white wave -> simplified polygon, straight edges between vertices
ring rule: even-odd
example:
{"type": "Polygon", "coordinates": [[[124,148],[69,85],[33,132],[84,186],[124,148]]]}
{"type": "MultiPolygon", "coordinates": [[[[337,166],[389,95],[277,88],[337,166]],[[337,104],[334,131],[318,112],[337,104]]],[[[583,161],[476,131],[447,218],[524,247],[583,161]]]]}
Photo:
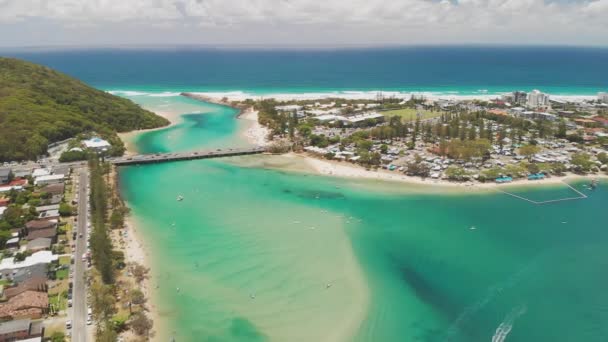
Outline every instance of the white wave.
{"type": "Polygon", "coordinates": [[[113,95],[124,96],[139,96],[148,95],[148,93],[144,92],[135,91],[121,90],[112,90],[107,92],[113,95]]]}
{"type": "Polygon", "coordinates": [[[514,321],[520,316],[526,312],[526,306],[518,306],[513,309],[505,318],[503,322],[502,321],[496,330],[495,333],[492,337],[492,342],[503,342],[511,331],[512,330],[514,321]]]}
{"type": "Polygon", "coordinates": [[[153,97],[175,97],[180,96],[181,93],[179,92],[163,92],[161,93],[152,93],[148,94],[148,96],[153,97]]]}

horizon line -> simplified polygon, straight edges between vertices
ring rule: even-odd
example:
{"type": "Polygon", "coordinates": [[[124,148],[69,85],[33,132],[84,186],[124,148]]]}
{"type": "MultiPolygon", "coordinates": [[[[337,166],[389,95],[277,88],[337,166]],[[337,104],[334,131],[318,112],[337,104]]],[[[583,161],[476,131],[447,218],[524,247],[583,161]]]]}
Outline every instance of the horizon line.
{"type": "Polygon", "coordinates": [[[169,50],[173,49],[182,50],[256,50],[260,51],[267,50],[287,51],[310,50],[331,50],[398,49],[433,48],[524,48],[568,48],[591,49],[608,49],[608,45],[588,45],[566,44],[536,44],[526,43],[522,44],[504,43],[431,43],[427,44],[180,44],[143,44],[139,45],[127,44],[98,44],[94,45],[72,44],[46,45],[0,46],[0,51],[22,51],[26,52],[33,51],[67,51],[90,50],[169,50]]]}

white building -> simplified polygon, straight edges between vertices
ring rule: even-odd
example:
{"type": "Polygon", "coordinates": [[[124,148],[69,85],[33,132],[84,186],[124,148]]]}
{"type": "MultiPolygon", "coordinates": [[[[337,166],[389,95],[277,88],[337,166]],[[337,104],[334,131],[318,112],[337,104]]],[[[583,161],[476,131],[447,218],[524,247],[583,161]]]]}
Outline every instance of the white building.
{"type": "Polygon", "coordinates": [[[278,111],[287,112],[299,111],[303,109],[303,107],[299,105],[284,105],[282,106],[277,106],[274,108],[278,111]]]}
{"type": "Polygon", "coordinates": [[[104,151],[108,150],[111,146],[109,142],[98,137],[94,137],[90,139],[83,141],[84,146],[87,148],[99,151],[104,151]]]}
{"type": "Polygon", "coordinates": [[[47,176],[51,174],[51,171],[48,169],[44,168],[40,168],[38,169],[34,169],[34,171],[32,173],[32,177],[35,178],[45,176],[47,176]]]}
{"type": "Polygon", "coordinates": [[[54,184],[63,182],[63,181],[65,177],[63,174],[59,174],[55,175],[52,175],[42,176],[35,178],[34,183],[34,185],[39,185],[37,186],[43,185],[54,184]]]}
{"type": "Polygon", "coordinates": [[[598,93],[598,99],[600,102],[608,104],[608,92],[602,92],[598,93]]]}
{"type": "Polygon", "coordinates": [[[538,90],[534,90],[527,95],[527,100],[526,105],[529,107],[534,108],[545,107],[549,105],[549,95],[541,92],[538,90]]]}

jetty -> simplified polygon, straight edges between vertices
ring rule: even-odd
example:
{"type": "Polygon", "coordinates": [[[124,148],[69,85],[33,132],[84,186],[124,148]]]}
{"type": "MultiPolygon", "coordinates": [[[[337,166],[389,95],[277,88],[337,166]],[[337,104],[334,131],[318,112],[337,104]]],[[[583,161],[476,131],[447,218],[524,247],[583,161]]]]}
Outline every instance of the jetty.
{"type": "Polygon", "coordinates": [[[106,160],[116,166],[121,166],[147,164],[168,162],[194,160],[197,159],[206,159],[227,157],[249,155],[260,154],[266,152],[265,147],[251,147],[247,148],[239,148],[217,149],[186,152],[166,153],[143,154],[119,157],[111,158],[107,158],[106,160]]]}

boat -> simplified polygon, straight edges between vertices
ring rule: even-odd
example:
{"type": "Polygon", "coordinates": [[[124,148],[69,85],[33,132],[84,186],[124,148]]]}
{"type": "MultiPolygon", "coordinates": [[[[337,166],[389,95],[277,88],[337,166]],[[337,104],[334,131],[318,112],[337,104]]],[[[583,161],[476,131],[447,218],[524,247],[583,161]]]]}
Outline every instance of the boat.
{"type": "Polygon", "coordinates": [[[176,200],[179,201],[181,201],[185,198],[181,195],[179,195],[176,200]]]}
{"type": "Polygon", "coordinates": [[[595,189],[597,188],[598,183],[597,179],[593,179],[590,184],[590,189],[594,190],[595,189]]]}

